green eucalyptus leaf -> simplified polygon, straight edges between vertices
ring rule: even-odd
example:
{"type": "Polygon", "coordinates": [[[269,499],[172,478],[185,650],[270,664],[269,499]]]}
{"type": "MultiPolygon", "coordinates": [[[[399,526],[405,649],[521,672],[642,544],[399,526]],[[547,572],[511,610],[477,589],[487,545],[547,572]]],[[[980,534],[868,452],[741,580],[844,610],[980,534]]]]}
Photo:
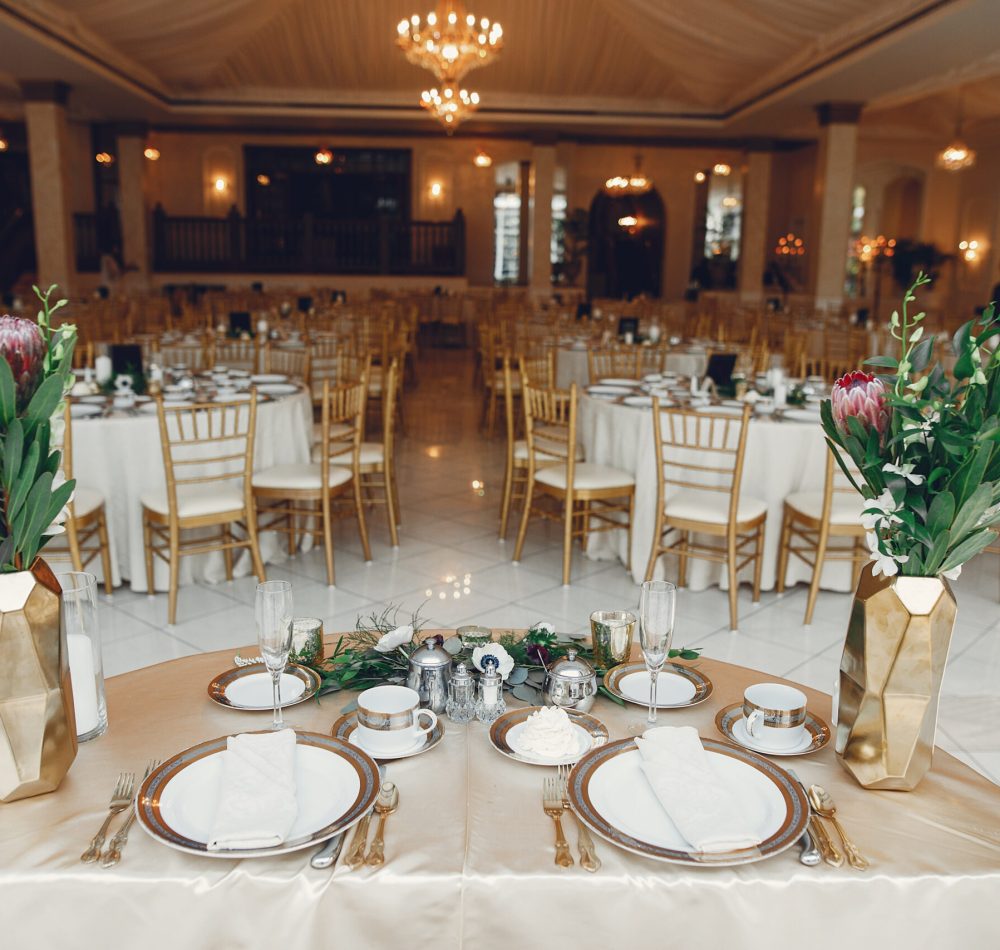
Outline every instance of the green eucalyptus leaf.
{"type": "Polygon", "coordinates": [[[602,685],[598,687],[598,692],[606,698],[609,699],[616,704],[623,707],[626,705],[625,701],[608,690],[608,688],[602,684],[602,685]]]}
{"type": "Polygon", "coordinates": [[[353,700],[345,704],[341,709],[341,713],[345,714],[353,712],[357,709],[357,700],[353,700]]]}
{"type": "Polygon", "coordinates": [[[538,669],[529,671],[527,678],[527,682],[538,687],[543,687],[546,674],[544,670],[536,670],[538,669]]]}
{"type": "Polygon", "coordinates": [[[511,692],[514,697],[522,701],[531,705],[535,705],[539,704],[540,696],[540,690],[526,683],[512,687],[511,692]]]}
{"type": "Polygon", "coordinates": [[[443,641],[443,647],[450,655],[454,656],[460,654],[463,648],[463,645],[460,637],[456,636],[452,636],[443,641]]]}
{"type": "Polygon", "coordinates": [[[525,683],[528,678],[528,669],[523,666],[516,666],[509,675],[507,682],[513,687],[525,683]]]}

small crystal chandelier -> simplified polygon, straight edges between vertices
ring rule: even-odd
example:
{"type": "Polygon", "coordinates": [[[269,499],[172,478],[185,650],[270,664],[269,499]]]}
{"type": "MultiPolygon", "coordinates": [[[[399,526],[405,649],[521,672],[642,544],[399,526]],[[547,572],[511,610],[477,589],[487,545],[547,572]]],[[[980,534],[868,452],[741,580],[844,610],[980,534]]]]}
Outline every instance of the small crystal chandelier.
{"type": "Polygon", "coordinates": [[[630,176],[614,176],[605,181],[605,192],[613,197],[645,194],[651,190],[654,182],[641,172],[641,156],[637,153],[635,157],[635,168],[630,176]]]}
{"type": "Polygon", "coordinates": [[[962,93],[960,89],[958,103],[958,112],[954,139],[938,154],[936,162],[937,166],[947,171],[956,172],[973,166],[976,161],[976,152],[967,145],[961,137],[962,117],[962,93]]]}
{"type": "Polygon", "coordinates": [[[458,88],[454,83],[445,83],[441,89],[433,88],[422,92],[420,105],[442,123],[449,134],[462,122],[473,114],[478,107],[480,99],[478,92],[458,88]]]}
{"type": "Polygon", "coordinates": [[[464,4],[455,0],[441,0],[434,11],[428,13],[424,21],[416,14],[400,21],[397,27],[397,43],[411,63],[429,69],[441,83],[458,83],[471,69],[486,65],[493,61],[503,47],[503,33],[501,25],[484,17],[477,21],[476,16],[465,11],[464,4]]]}

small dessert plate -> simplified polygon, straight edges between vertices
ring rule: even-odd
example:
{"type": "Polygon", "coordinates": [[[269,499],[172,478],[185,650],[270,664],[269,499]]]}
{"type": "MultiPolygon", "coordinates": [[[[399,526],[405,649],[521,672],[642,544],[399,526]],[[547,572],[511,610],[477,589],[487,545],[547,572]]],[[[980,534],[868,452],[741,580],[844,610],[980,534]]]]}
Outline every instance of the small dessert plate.
{"type": "Polygon", "coordinates": [[[70,408],[70,414],[72,418],[87,418],[99,416],[103,414],[103,408],[99,405],[87,403],[71,403],[70,408]]]}
{"type": "Polygon", "coordinates": [[[293,384],[287,383],[266,383],[257,385],[258,392],[264,394],[274,396],[285,396],[294,394],[299,391],[299,387],[293,384]]]}
{"type": "MultiPolygon", "coordinates": [[[[271,712],[273,708],[271,676],[262,663],[230,669],[214,678],[208,686],[208,694],[212,701],[226,707],[244,711],[264,711],[271,712]]],[[[282,708],[297,705],[315,696],[321,685],[321,678],[313,669],[296,664],[287,664],[280,681],[282,708]]]]}
{"type": "Polygon", "coordinates": [[[607,386],[626,387],[631,390],[638,385],[638,379],[620,378],[603,378],[598,381],[601,386],[607,386]]]}
{"type": "Polygon", "coordinates": [[[490,743],[499,752],[507,757],[526,764],[552,767],[574,764],[592,749],[608,741],[609,735],[607,727],[599,720],[587,714],[569,709],[565,710],[575,730],[578,746],[573,754],[561,757],[547,758],[524,750],[519,740],[529,716],[545,707],[531,706],[511,710],[499,717],[492,725],[489,732],[490,743]]]}
{"type": "Polygon", "coordinates": [[[284,383],[288,381],[288,376],[284,374],[254,374],[250,376],[251,383],[259,384],[284,383]]]}
{"type": "MultiPolygon", "coordinates": [[[[656,709],[684,708],[695,705],[705,700],[711,695],[713,688],[711,681],[698,670],[675,663],[666,663],[657,678],[656,699],[656,709]]],[[[621,664],[609,670],[604,679],[604,686],[612,694],[629,703],[648,707],[650,684],[650,675],[643,662],[630,662],[621,664]]]]}
{"type": "Polygon", "coordinates": [[[389,754],[383,753],[376,753],[367,749],[360,740],[357,733],[357,712],[353,711],[339,718],[334,724],[331,731],[333,737],[347,741],[351,745],[360,749],[380,761],[388,761],[416,756],[433,748],[442,740],[444,731],[443,717],[439,717],[437,722],[430,733],[422,734],[411,747],[401,751],[389,754]]]}
{"type": "Polygon", "coordinates": [[[785,749],[776,749],[760,742],[746,732],[742,701],[720,709],[715,720],[717,728],[729,740],[743,747],[762,754],[772,756],[796,756],[809,754],[824,748],[831,739],[831,729],[822,719],[806,710],[805,733],[802,742],[796,746],[785,749]]]}

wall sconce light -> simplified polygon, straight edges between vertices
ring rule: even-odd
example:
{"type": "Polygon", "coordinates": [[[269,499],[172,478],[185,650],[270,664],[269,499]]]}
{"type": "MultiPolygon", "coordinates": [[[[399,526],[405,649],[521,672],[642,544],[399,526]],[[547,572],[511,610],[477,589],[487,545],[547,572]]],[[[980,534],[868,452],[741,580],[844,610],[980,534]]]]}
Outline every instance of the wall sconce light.
{"type": "Polygon", "coordinates": [[[969,263],[973,263],[979,260],[980,246],[978,240],[964,240],[958,245],[964,260],[969,263]]]}
{"type": "Polygon", "coordinates": [[[716,163],[712,170],[713,174],[722,177],[726,177],[730,175],[732,170],[731,165],[724,163],[716,163]]]}
{"type": "Polygon", "coordinates": [[[95,160],[98,164],[107,165],[113,164],[115,160],[113,155],[105,151],[95,154],[95,160]]]}
{"type": "Polygon", "coordinates": [[[619,226],[630,234],[634,234],[638,230],[639,220],[635,215],[626,215],[619,218],[617,222],[619,226]]]}
{"type": "Polygon", "coordinates": [[[488,153],[481,149],[478,149],[473,160],[474,165],[479,168],[487,168],[491,167],[493,163],[493,159],[488,153]]]}
{"type": "Polygon", "coordinates": [[[333,158],[333,154],[329,149],[324,147],[317,151],[314,156],[315,163],[322,166],[331,164],[333,158]]]}
{"type": "Polygon", "coordinates": [[[699,171],[695,173],[694,178],[695,182],[699,184],[705,182],[707,177],[704,171],[699,171]]]}
{"type": "Polygon", "coordinates": [[[256,176],[256,180],[259,185],[263,187],[269,186],[270,182],[270,177],[266,174],[261,173],[256,176]]]}
{"type": "Polygon", "coordinates": [[[151,146],[147,146],[144,150],[143,154],[146,159],[152,161],[157,161],[160,157],[161,154],[159,150],[151,146]]]}
{"type": "Polygon", "coordinates": [[[9,146],[9,142],[7,138],[0,132],[0,153],[8,151],[9,146]]]}
{"type": "Polygon", "coordinates": [[[229,185],[227,180],[222,176],[214,178],[213,187],[216,192],[221,194],[228,190],[229,185]]]}
{"type": "Polygon", "coordinates": [[[792,232],[780,237],[774,250],[775,254],[781,256],[801,256],[805,254],[804,242],[802,238],[797,236],[792,232]]]}
{"type": "Polygon", "coordinates": [[[443,187],[442,183],[438,181],[430,182],[429,189],[429,194],[432,199],[440,199],[443,195],[443,187]]]}

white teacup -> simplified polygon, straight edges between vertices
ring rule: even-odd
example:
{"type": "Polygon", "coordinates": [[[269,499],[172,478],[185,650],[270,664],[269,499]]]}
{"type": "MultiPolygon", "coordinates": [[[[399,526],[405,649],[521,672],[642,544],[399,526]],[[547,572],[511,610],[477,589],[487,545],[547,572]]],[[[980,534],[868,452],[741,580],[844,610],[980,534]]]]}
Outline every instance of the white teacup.
{"type": "Polygon", "coordinates": [[[743,722],[747,735],[755,744],[776,749],[789,749],[798,746],[805,738],[806,695],[794,687],[772,683],[758,683],[745,689],[743,705],[743,722]]]}
{"type": "Polygon", "coordinates": [[[365,690],[359,695],[357,703],[357,733],[359,745],[376,756],[396,754],[412,748],[422,736],[431,732],[437,724],[437,716],[433,711],[419,708],[420,696],[415,690],[399,685],[382,685],[365,690]],[[430,722],[426,727],[420,726],[418,721],[420,717],[426,717],[430,722]]]}

